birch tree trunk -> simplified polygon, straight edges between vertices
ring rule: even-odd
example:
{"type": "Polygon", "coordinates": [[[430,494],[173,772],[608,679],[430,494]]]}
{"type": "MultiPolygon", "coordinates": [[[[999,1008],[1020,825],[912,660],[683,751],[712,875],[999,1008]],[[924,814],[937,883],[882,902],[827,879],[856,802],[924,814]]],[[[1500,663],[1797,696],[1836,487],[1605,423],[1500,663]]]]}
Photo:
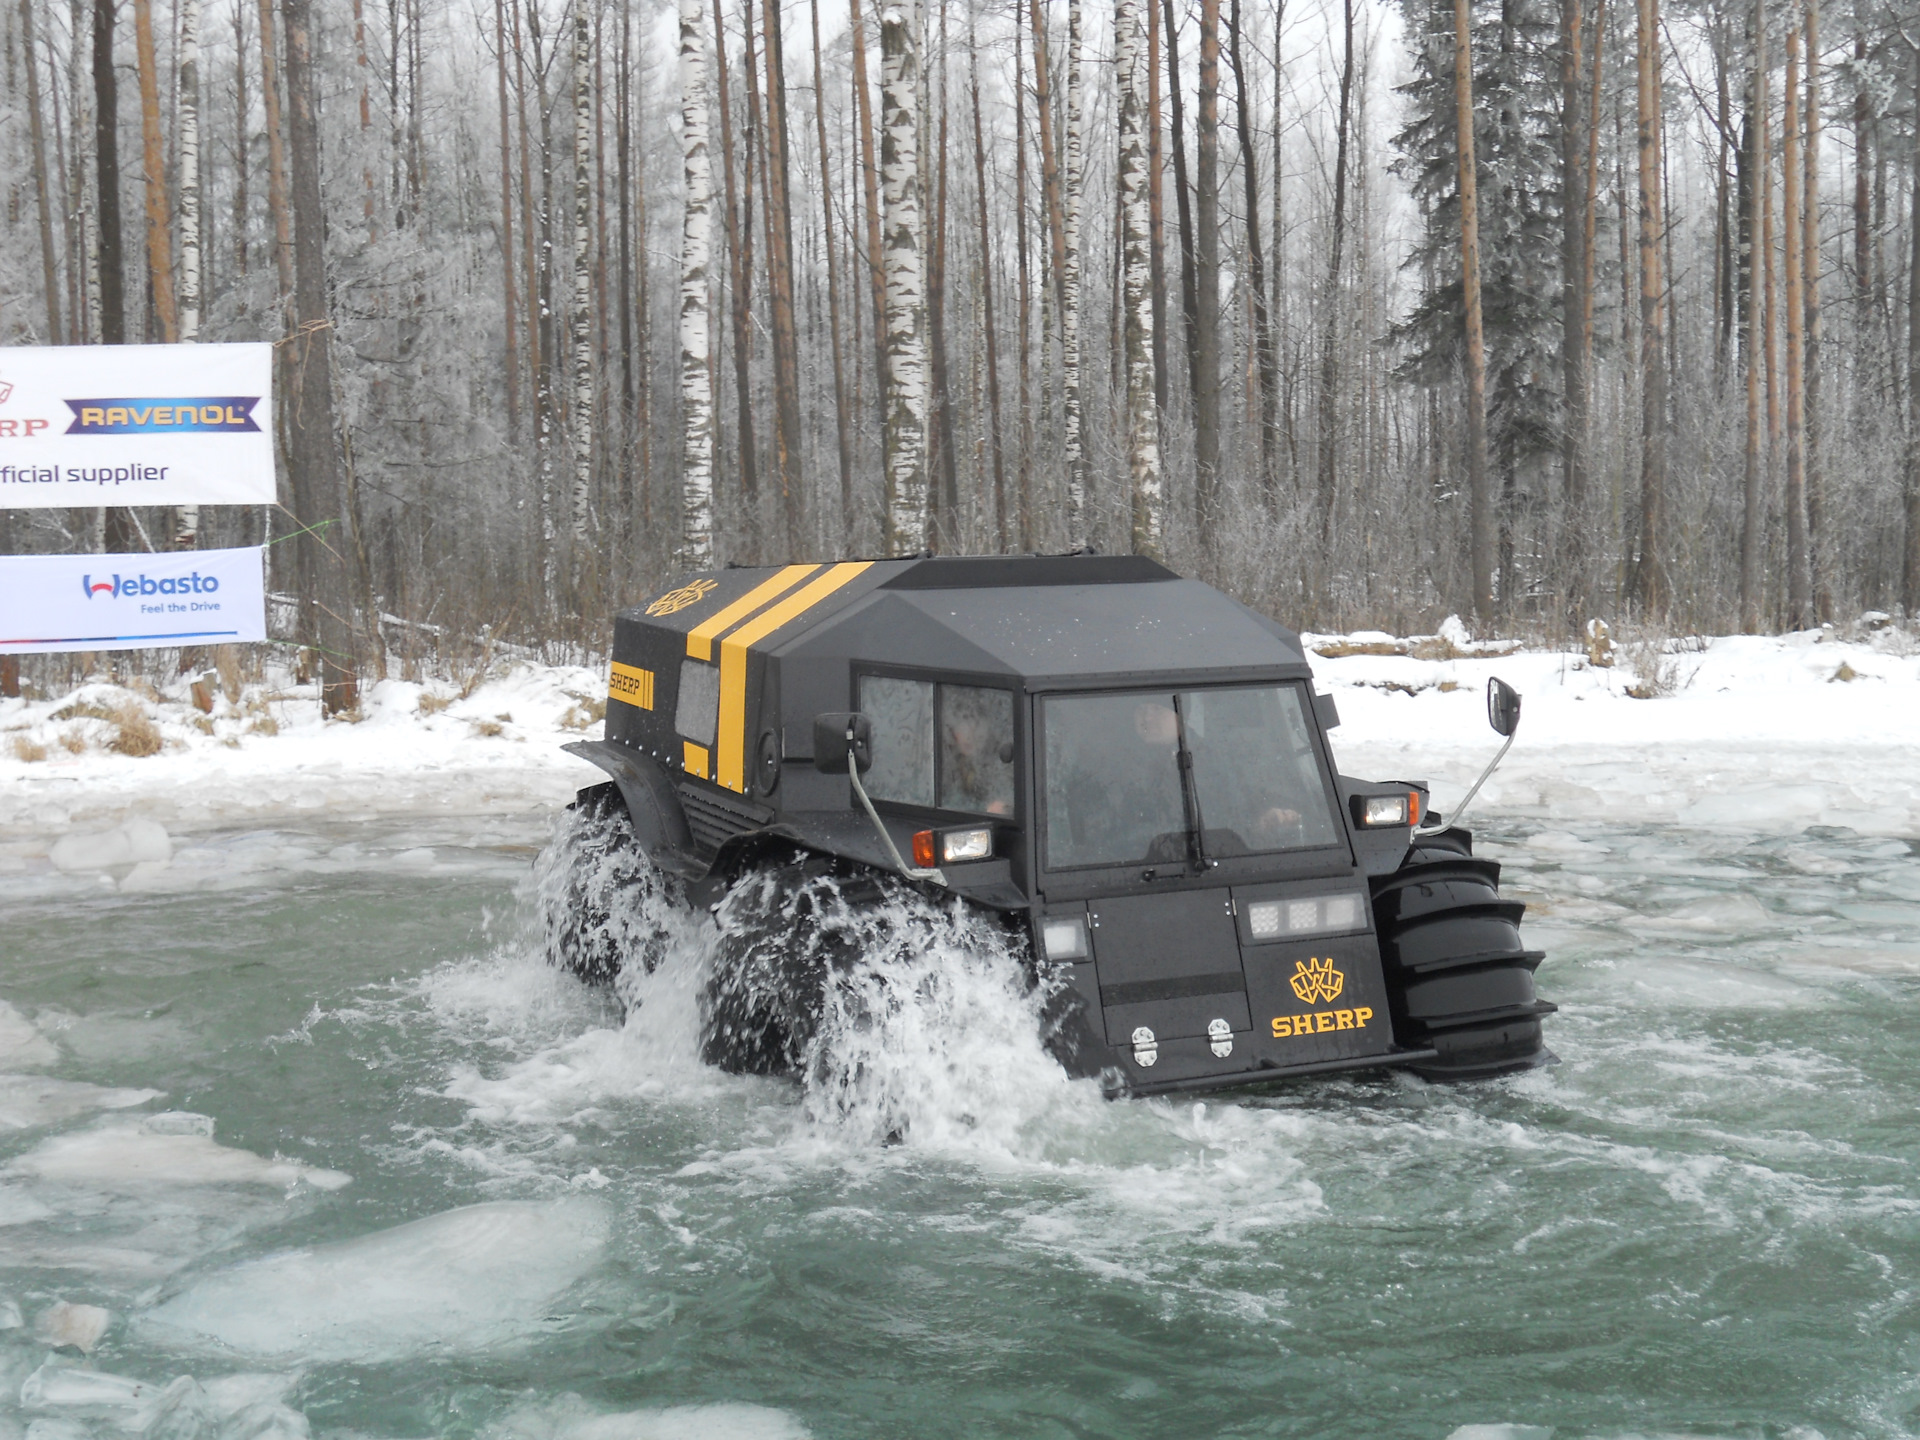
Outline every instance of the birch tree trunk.
{"type": "Polygon", "coordinates": [[[573,57],[573,248],[571,314],[572,369],[570,430],[573,467],[572,502],[572,567],[576,596],[582,592],[590,577],[589,537],[593,439],[595,416],[595,379],[592,348],[592,152],[597,128],[590,71],[594,52],[587,4],[577,3],[574,10],[573,57]]]}
{"type": "Polygon", "coordinates": [[[882,177],[884,189],[884,269],[886,284],[887,384],[885,549],[890,556],[912,555],[924,551],[928,544],[926,317],[921,234],[921,178],[919,168],[917,18],[912,0],[886,0],[882,13],[882,177]]]}
{"type": "Polygon", "coordinates": [[[1155,394],[1151,189],[1146,103],[1147,53],[1140,6],[1153,0],[1116,0],[1115,37],[1119,148],[1118,174],[1124,230],[1123,247],[1124,343],[1132,550],[1136,553],[1164,559],[1165,509],[1155,394]]]}
{"type": "MultiPolygon", "coordinates": [[[[202,264],[199,108],[199,48],[200,0],[180,0],[178,11],[178,103],[177,136],[179,198],[178,339],[183,343],[197,342],[202,298],[202,264]]],[[[179,506],[174,513],[173,544],[175,549],[192,549],[198,546],[200,519],[198,504],[179,506]]]]}
{"type": "Polygon", "coordinates": [[[1665,232],[1661,159],[1663,146],[1659,48],[1660,42],[1659,0],[1636,0],[1636,141],[1639,185],[1640,363],[1642,390],[1640,450],[1639,547],[1634,573],[1636,598],[1649,619],[1662,615],[1670,600],[1665,569],[1666,413],[1665,299],[1662,254],[1665,232]]]}
{"type": "Polygon", "coordinates": [[[319,658],[323,715],[347,714],[358,707],[358,688],[353,611],[346,556],[346,497],[335,425],[316,88],[312,66],[310,0],[283,0],[297,331],[289,349],[293,396],[289,408],[290,474],[299,526],[314,527],[297,540],[303,606],[310,613],[304,630],[319,658]]]}
{"type": "Polygon", "coordinates": [[[141,103],[143,146],[143,186],[145,197],[147,254],[152,303],[163,343],[176,343],[179,338],[171,241],[171,205],[167,189],[165,141],[160,118],[158,72],[150,0],[134,0],[137,69],[141,103]]]}
{"type": "Polygon", "coordinates": [[[878,161],[875,148],[873,107],[866,56],[865,23],[859,0],[850,0],[852,78],[858,131],[865,228],[865,268],[871,296],[873,322],[875,390],[883,445],[888,421],[886,294],[878,161]]]}
{"type": "Polygon", "coordinates": [[[1485,397],[1486,367],[1482,311],[1473,101],[1470,0],[1455,0],[1455,87],[1466,364],[1466,463],[1468,474],[1470,545],[1473,614],[1487,622],[1496,614],[1493,587],[1496,530],[1490,487],[1485,397]]]}
{"type": "Polygon", "coordinates": [[[1082,20],[1080,0],[1068,0],[1068,52],[1066,62],[1066,97],[1064,163],[1062,309],[1063,455],[1066,469],[1069,549],[1084,547],[1088,540],[1081,342],[1081,221],[1084,166],[1084,109],[1081,72],[1082,20]]]}
{"type": "Polygon", "coordinates": [[[706,83],[707,60],[702,0],[680,0],[679,11],[682,147],[686,194],[682,239],[679,336],[683,423],[680,544],[677,560],[682,569],[711,569],[715,563],[713,527],[713,402],[710,365],[709,269],[712,185],[706,83]]]}

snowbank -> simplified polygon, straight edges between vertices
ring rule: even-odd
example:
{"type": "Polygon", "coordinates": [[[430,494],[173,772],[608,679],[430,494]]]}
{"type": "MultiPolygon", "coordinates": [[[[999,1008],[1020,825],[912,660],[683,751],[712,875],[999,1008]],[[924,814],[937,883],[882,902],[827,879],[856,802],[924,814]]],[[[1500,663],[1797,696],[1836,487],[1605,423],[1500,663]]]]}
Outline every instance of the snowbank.
{"type": "MultiPolygon", "coordinates": [[[[1519,741],[1474,811],[1548,817],[1575,830],[1582,815],[1777,830],[1829,823],[1881,834],[1920,834],[1920,639],[1891,626],[1764,637],[1738,636],[1622,649],[1612,667],[1590,665],[1584,652],[1555,652],[1473,641],[1453,622],[1436,636],[1412,641],[1375,633],[1306,637],[1320,686],[1337,696],[1344,723],[1333,738],[1342,767],[1358,775],[1430,779],[1444,813],[1496,747],[1483,710],[1486,678],[1499,674],[1526,698],[1519,741]]],[[[193,709],[185,680],[160,695],[93,683],[56,699],[0,701],[0,869],[50,868],[78,876],[108,871],[128,889],[175,863],[169,835],[211,828],[403,814],[544,815],[597,773],[558,747],[599,731],[605,677],[597,670],[516,662],[462,695],[452,683],[381,682],[367,691],[360,721],[322,722],[313,690],[284,677],[230,696],[215,692],[211,714],[193,709]]]]}

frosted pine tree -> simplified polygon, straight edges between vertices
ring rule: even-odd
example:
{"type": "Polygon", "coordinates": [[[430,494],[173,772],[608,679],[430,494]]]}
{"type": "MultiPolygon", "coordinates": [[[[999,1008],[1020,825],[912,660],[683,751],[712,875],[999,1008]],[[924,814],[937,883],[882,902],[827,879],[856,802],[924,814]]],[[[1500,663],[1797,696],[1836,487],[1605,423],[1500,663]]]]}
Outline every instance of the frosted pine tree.
{"type": "Polygon", "coordinates": [[[884,210],[883,263],[886,307],[885,546],[890,555],[907,555],[926,550],[929,526],[926,433],[929,392],[926,355],[926,298],[920,234],[921,187],[916,96],[918,85],[917,20],[911,0],[893,0],[882,9],[882,173],[884,210]]]}
{"type": "Polygon", "coordinates": [[[682,237],[680,327],[680,365],[683,420],[680,565],[689,569],[711,568],[715,562],[713,528],[713,464],[714,422],[710,361],[709,261],[710,257],[712,183],[706,86],[708,65],[702,0],[679,0],[682,143],[686,195],[682,237]]]}

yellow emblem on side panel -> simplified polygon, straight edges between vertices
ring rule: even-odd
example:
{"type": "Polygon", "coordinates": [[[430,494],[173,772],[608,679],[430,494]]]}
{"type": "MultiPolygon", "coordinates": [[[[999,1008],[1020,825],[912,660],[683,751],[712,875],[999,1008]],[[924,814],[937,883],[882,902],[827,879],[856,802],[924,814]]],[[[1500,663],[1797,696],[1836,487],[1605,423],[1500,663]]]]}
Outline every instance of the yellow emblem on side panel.
{"type": "Polygon", "coordinates": [[[1289,979],[1290,985],[1299,1000],[1307,1004],[1333,1001],[1339,997],[1344,987],[1344,974],[1333,967],[1330,959],[1311,958],[1305,961],[1296,961],[1296,972],[1289,979]]]}
{"type": "Polygon", "coordinates": [[[717,582],[711,579],[701,578],[668,592],[649,604],[645,613],[654,618],[673,614],[698,602],[716,587],[717,582]]]}
{"type": "Polygon", "coordinates": [[[611,667],[609,682],[608,698],[643,709],[652,710],[654,701],[654,675],[652,671],[614,661],[611,667]]]}

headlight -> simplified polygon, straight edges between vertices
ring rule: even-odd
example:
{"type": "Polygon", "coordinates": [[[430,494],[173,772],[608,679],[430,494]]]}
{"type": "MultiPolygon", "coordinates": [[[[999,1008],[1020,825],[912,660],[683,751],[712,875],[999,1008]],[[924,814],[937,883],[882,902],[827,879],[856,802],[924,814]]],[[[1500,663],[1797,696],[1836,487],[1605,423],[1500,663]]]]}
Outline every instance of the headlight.
{"type": "Polygon", "coordinates": [[[1250,937],[1255,940],[1269,940],[1344,932],[1365,928],[1360,897],[1351,891],[1331,895],[1254,902],[1245,908],[1250,937]]]}
{"type": "Polygon", "coordinates": [[[1420,818],[1420,799],[1418,791],[1402,791],[1394,794],[1352,797],[1355,819],[1361,827],[1396,827],[1416,825],[1420,818]]]}
{"type": "Polygon", "coordinates": [[[930,869],[936,865],[987,859],[993,856],[993,832],[988,826],[958,830],[940,831],[927,830],[916,832],[912,838],[912,850],[915,867],[930,869]]]}
{"type": "Polygon", "coordinates": [[[1045,919],[1042,924],[1042,938],[1044,950],[1049,961],[1062,962],[1084,959],[1088,954],[1086,925],[1083,919],[1076,917],[1045,919]]]}
{"type": "Polygon", "coordinates": [[[993,836],[990,828],[982,828],[945,831],[940,836],[942,864],[991,858],[993,851],[993,836]]]}

